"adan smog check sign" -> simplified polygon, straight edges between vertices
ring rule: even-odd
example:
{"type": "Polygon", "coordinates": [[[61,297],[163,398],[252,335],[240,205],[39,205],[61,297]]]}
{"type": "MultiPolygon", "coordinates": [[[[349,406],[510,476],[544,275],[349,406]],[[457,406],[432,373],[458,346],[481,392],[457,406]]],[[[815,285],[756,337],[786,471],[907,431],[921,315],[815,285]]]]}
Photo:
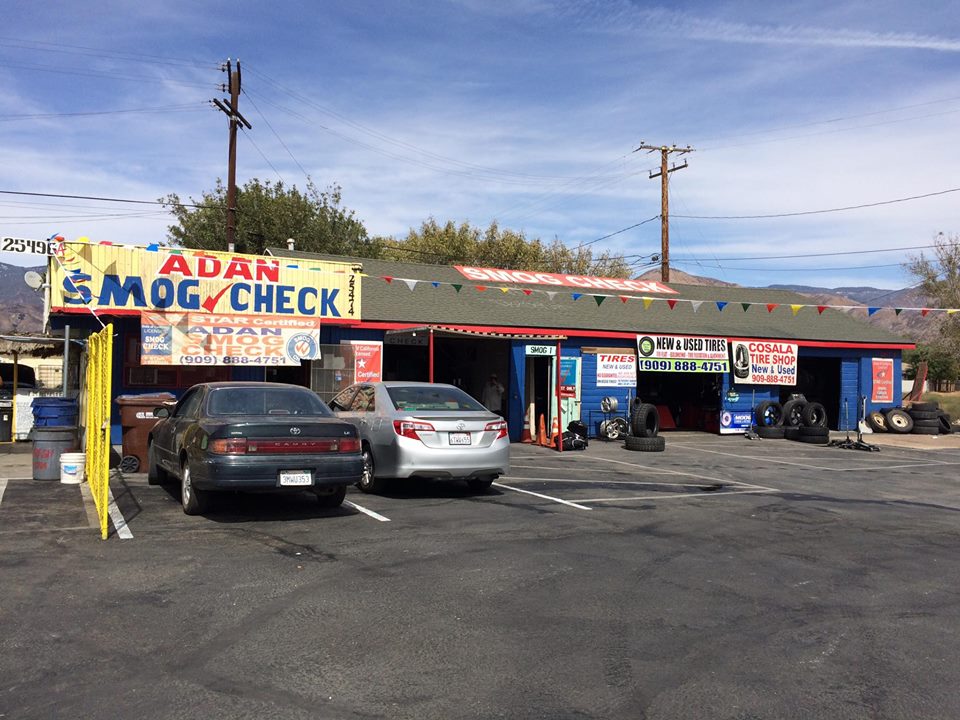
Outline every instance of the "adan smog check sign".
{"type": "Polygon", "coordinates": [[[66,312],[111,311],[115,314],[140,314],[144,312],[205,313],[220,315],[263,315],[356,320],[360,318],[360,269],[352,264],[268,257],[231,253],[161,249],[154,251],[143,248],[66,242],[60,260],[52,262],[51,285],[52,310],[66,312]]]}

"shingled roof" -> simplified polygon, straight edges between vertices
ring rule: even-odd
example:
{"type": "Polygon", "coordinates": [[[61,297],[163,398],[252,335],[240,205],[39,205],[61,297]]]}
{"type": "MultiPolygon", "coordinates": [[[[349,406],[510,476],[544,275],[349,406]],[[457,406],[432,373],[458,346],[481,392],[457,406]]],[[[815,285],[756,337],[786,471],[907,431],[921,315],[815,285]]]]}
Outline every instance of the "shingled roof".
{"type": "Polygon", "coordinates": [[[326,255],[269,247],[271,256],[324,261],[355,262],[363,265],[361,312],[363,322],[490,326],[529,329],[618,332],[675,334],[778,339],[801,341],[913,346],[912,342],[841,311],[827,308],[820,315],[809,297],[788,291],[754,288],[669,284],[678,293],[674,295],[495,282],[490,284],[466,279],[455,267],[326,255]],[[671,310],[666,299],[703,301],[696,311],[690,302],[678,302],[671,310]],[[640,296],[653,297],[656,301],[645,308],[640,296]],[[808,305],[794,315],[790,305],[808,305]],[[718,301],[730,303],[722,311],[716,306],[718,301]],[[608,295],[599,304],[593,295],[608,295]],[[636,298],[622,303],[618,296],[636,298]],[[767,304],[780,306],[768,313],[767,304]],[[477,285],[488,287],[486,291],[477,291],[477,285]],[[745,311],[740,303],[751,303],[745,311]],[[412,289],[407,281],[417,281],[412,289]],[[573,293],[583,293],[576,301],[573,293]],[[534,290],[527,296],[522,290],[534,290]],[[459,292],[452,285],[462,285],[459,292]],[[555,293],[551,298],[544,291],[555,293]]]}

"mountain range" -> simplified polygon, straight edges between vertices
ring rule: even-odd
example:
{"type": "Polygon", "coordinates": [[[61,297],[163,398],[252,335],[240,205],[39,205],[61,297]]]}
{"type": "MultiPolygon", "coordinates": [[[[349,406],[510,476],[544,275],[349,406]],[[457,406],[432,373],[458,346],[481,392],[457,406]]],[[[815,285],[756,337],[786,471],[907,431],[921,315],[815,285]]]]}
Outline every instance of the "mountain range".
{"type": "MultiPolygon", "coordinates": [[[[43,299],[40,293],[28,287],[22,278],[27,270],[43,272],[43,267],[27,268],[0,262],[0,334],[14,334],[27,335],[43,332],[43,299]]],[[[828,288],[804,285],[777,284],[766,286],[771,289],[791,291],[811,297],[811,304],[876,306],[883,307],[929,307],[930,300],[911,288],[893,291],[867,287],[848,287],[828,288]]],[[[917,312],[902,313],[898,316],[887,311],[863,318],[866,322],[885,329],[915,342],[926,342],[936,338],[939,332],[938,316],[921,317],[917,312]]],[[[721,287],[741,287],[735,284],[672,270],[670,279],[677,284],[704,285],[721,287]]],[[[652,270],[638,277],[645,280],[659,279],[660,270],[652,270]]]]}

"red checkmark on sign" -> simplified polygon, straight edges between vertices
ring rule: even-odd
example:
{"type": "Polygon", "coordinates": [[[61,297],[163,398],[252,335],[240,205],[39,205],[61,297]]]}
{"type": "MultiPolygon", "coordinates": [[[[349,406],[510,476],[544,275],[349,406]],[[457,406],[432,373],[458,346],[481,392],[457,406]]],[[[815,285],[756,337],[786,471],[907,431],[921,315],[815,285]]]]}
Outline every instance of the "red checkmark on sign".
{"type": "Polygon", "coordinates": [[[213,311],[220,299],[234,283],[230,283],[214,295],[209,296],[202,304],[202,307],[208,311],[206,312],[213,312],[213,311]]]}

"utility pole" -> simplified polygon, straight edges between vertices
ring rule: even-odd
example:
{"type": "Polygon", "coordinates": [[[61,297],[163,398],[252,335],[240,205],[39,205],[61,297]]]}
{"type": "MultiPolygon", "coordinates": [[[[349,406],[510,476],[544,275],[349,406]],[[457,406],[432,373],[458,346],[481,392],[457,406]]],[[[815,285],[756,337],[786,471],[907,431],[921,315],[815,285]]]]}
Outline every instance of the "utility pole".
{"type": "Polygon", "coordinates": [[[230,94],[229,105],[218,99],[213,99],[212,103],[228,116],[230,122],[229,129],[228,186],[227,197],[227,215],[226,238],[228,251],[232,253],[235,249],[236,221],[236,149],[238,124],[242,123],[247,129],[252,129],[251,124],[239,113],[238,106],[241,87],[241,71],[239,58],[234,72],[229,58],[221,69],[228,74],[228,84],[222,85],[221,90],[230,94]]]}
{"type": "Polygon", "coordinates": [[[695,151],[689,145],[684,148],[679,148],[675,145],[669,146],[652,146],[644,143],[634,151],[645,150],[649,152],[659,151],[661,155],[661,170],[655,173],[651,171],[650,179],[661,177],[661,281],[667,283],[670,279],[669,256],[669,211],[668,188],[668,173],[688,167],[688,163],[685,159],[682,165],[674,165],[668,169],[668,156],[672,154],[681,155],[695,151]]]}

